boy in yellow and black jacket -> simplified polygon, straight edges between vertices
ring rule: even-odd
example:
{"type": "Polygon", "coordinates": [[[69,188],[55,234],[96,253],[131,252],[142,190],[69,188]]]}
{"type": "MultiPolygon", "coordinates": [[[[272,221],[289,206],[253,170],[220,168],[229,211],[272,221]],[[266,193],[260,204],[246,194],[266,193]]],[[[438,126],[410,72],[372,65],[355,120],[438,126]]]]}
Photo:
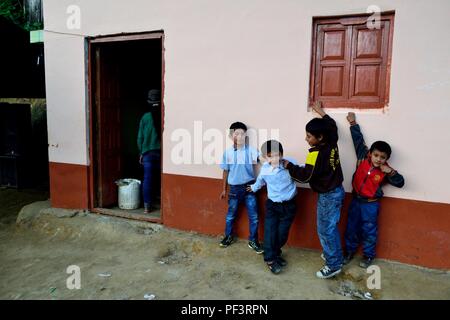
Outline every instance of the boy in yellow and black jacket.
{"type": "Polygon", "coordinates": [[[340,213],[345,193],[342,184],[343,180],[343,176],[337,143],[338,139],[337,127],[335,121],[322,110],[320,103],[316,103],[312,108],[323,118],[316,118],[311,120],[306,126],[306,140],[311,147],[304,166],[298,166],[284,160],[284,166],[288,169],[291,176],[297,181],[301,183],[309,183],[313,191],[318,192],[317,215],[317,231],[323,249],[323,253],[326,263],[316,274],[318,278],[330,278],[341,272],[343,261],[343,256],[339,232],[337,227],[340,217],[340,213]]]}

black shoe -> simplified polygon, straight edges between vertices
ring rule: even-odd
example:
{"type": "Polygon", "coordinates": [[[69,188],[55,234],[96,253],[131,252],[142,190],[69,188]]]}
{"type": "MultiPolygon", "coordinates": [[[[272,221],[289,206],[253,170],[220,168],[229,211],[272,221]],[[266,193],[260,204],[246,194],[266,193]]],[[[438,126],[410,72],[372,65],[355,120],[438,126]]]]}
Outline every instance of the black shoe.
{"type": "Polygon", "coordinates": [[[275,274],[279,274],[282,270],[281,266],[280,266],[276,260],[270,263],[268,261],[267,265],[271,272],[275,274]]]}
{"type": "Polygon", "coordinates": [[[316,275],[317,277],[323,279],[327,279],[332,277],[340,273],[341,271],[341,269],[340,268],[335,270],[330,269],[326,264],[322,269],[317,272],[316,275]]]}
{"type": "Polygon", "coordinates": [[[282,267],[284,267],[288,264],[286,260],[280,256],[276,258],[277,263],[282,267]]]}
{"type": "Polygon", "coordinates": [[[260,244],[259,245],[258,241],[249,241],[248,243],[248,247],[252,249],[258,254],[262,254],[264,251],[260,244]]]}
{"type": "Polygon", "coordinates": [[[344,255],[343,264],[345,265],[349,263],[353,258],[354,257],[354,253],[347,253],[344,255]]]}
{"type": "Polygon", "coordinates": [[[219,247],[227,247],[233,243],[234,241],[233,236],[229,235],[230,236],[225,236],[221,241],[219,245],[221,246],[219,247]]]}
{"type": "Polygon", "coordinates": [[[374,259],[375,258],[364,257],[362,261],[360,262],[359,266],[362,268],[368,268],[372,263],[374,259]]]}

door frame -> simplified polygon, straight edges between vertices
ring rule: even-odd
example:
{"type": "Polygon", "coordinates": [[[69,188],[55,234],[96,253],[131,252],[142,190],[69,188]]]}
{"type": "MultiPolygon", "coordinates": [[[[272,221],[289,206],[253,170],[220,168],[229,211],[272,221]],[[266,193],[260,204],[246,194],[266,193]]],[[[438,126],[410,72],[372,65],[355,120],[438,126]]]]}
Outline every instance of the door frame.
{"type": "Polygon", "coordinates": [[[88,132],[88,139],[87,143],[89,159],[88,178],[88,198],[89,210],[93,212],[105,214],[112,214],[111,210],[99,208],[96,207],[96,184],[94,172],[94,168],[97,164],[95,157],[93,145],[95,145],[94,136],[94,122],[93,117],[95,92],[93,87],[94,75],[93,65],[95,57],[92,55],[93,45],[100,43],[107,43],[125,41],[134,41],[154,39],[161,39],[161,167],[161,175],[160,179],[161,189],[161,198],[160,219],[151,218],[145,219],[124,215],[119,215],[129,218],[148,221],[152,222],[163,223],[163,189],[163,139],[165,106],[164,102],[165,80],[164,82],[165,70],[165,61],[164,30],[134,33],[125,33],[106,35],[91,37],[86,37],[85,42],[86,67],[87,71],[87,96],[86,98],[88,106],[87,110],[88,132]]]}

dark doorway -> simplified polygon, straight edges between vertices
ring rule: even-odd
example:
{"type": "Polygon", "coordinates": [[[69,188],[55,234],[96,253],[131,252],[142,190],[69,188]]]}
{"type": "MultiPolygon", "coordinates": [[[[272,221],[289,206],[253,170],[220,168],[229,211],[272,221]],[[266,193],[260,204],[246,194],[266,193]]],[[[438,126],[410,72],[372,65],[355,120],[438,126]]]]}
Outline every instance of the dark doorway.
{"type": "Polygon", "coordinates": [[[121,210],[118,206],[118,188],[115,182],[119,179],[131,178],[143,181],[143,168],[139,161],[140,154],[137,145],[137,137],[141,118],[146,112],[151,112],[161,141],[162,131],[161,120],[162,102],[160,108],[150,108],[147,102],[147,94],[150,89],[162,89],[163,38],[161,33],[156,34],[143,34],[141,39],[138,35],[111,37],[94,39],[89,42],[90,71],[91,87],[91,148],[90,152],[92,161],[91,180],[91,206],[98,212],[135,219],[153,221],[161,219],[160,200],[161,185],[160,172],[154,182],[156,186],[156,209],[149,214],[143,214],[143,204],[141,191],[141,208],[134,210],[121,210]]]}

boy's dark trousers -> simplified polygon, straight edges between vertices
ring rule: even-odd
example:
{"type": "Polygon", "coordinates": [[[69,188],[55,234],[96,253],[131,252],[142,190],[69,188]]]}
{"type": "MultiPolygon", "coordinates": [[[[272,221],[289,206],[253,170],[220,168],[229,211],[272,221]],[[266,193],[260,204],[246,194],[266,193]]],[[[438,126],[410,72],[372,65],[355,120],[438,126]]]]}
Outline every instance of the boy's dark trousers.
{"type": "Polygon", "coordinates": [[[350,205],[349,209],[347,226],[345,236],[346,249],[347,253],[355,253],[361,241],[363,245],[363,253],[366,258],[375,258],[375,249],[377,240],[379,203],[378,201],[368,202],[358,199],[354,197],[350,205]]]}
{"type": "Polygon", "coordinates": [[[267,199],[266,204],[266,211],[264,227],[264,261],[269,262],[274,261],[277,257],[281,256],[281,249],[287,241],[290,227],[291,227],[296,211],[295,196],[293,199],[280,203],[267,199]]]}
{"type": "Polygon", "coordinates": [[[258,224],[259,222],[257,204],[257,199],[255,193],[246,191],[247,184],[253,184],[254,180],[246,184],[238,185],[229,185],[230,190],[228,196],[228,210],[226,218],[225,236],[229,236],[233,234],[233,228],[234,222],[237,216],[239,206],[241,203],[245,203],[247,209],[247,213],[249,221],[249,241],[258,241],[258,224]]]}

